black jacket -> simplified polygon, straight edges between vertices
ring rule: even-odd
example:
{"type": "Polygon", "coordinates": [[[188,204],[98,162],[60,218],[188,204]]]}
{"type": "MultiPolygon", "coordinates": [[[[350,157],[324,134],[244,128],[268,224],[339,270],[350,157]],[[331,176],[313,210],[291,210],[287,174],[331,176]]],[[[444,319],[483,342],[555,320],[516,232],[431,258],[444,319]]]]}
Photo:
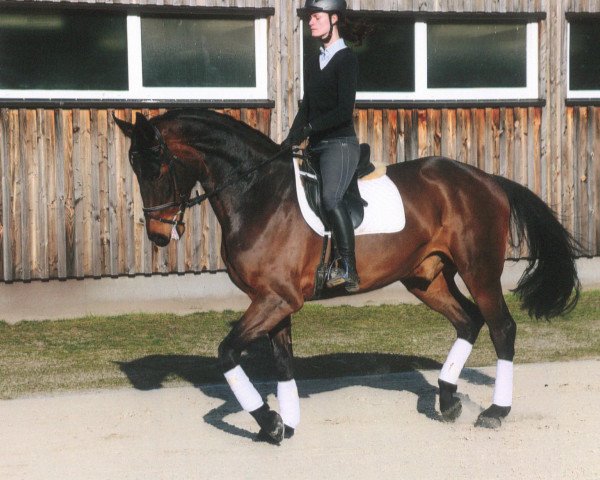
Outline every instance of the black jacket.
{"type": "Polygon", "coordinates": [[[304,96],[299,110],[294,120],[291,131],[299,130],[310,124],[312,131],[309,138],[313,145],[324,139],[356,135],[353,123],[353,113],[357,87],[358,73],[358,63],[356,55],[348,47],[336,52],[322,71],[320,68],[318,55],[310,57],[305,65],[304,82],[304,96]]]}

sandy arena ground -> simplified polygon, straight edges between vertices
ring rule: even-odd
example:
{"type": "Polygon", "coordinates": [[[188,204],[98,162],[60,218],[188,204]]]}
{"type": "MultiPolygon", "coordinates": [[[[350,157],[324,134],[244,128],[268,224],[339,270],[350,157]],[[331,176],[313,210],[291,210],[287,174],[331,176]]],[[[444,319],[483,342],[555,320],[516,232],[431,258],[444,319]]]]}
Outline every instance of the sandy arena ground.
{"type": "MultiPolygon", "coordinates": [[[[436,408],[437,371],[418,371],[401,374],[299,382],[303,418],[295,436],[278,447],[252,441],[256,428],[250,416],[240,411],[225,385],[167,388],[145,391],[127,389],[30,398],[0,402],[1,433],[0,479],[62,479],[249,479],[487,479],[536,479],[553,480],[600,479],[600,360],[515,366],[514,410],[498,431],[475,428],[472,423],[491,400],[495,368],[465,369],[459,384],[463,405],[463,415],[454,425],[440,422],[436,408]]],[[[258,385],[274,407],[273,384],[258,385]]]]}

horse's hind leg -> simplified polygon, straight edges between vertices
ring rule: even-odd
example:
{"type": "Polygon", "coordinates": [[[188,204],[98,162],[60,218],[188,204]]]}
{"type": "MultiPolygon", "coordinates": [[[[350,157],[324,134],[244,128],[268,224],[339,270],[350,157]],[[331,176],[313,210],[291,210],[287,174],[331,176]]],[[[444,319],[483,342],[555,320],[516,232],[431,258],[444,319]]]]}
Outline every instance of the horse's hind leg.
{"type": "Polygon", "coordinates": [[[452,267],[446,266],[441,273],[437,274],[434,278],[425,282],[417,280],[418,277],[404,281],[404,283],[413,294],[431,308],[447,317],[456,329],[457,338],[443,366],[438,380],[439,390],[440,411],[445,421],[454,421],[459,417],[462,411],[462,406],[459,398],[454,395],[457,391],[458,379],[484,323],[483,317],[477,306],[463,295],[458,288],[454,280],[456,270],[452,267]]]}
{"type": "Polygon", "coordinates": [[[453,261],[488,327],[497,356],[497,368],[492,406],[480,414],[476,425],[493,428],[500,426],[502,420],[509,413],[512,403],[514,349],[517,327],[507,308],[503,295],[501,281],[509,235],[510,215],[510,206],[504,193],[496,189],[495,184],[488,184],[488,188],[476,189],[463,199],[467,203],[462,203],[463,213],[459,218],[472,220],[469,224],[460,222],[453,224],[454,231],[444,237],[450,239],[449,246],[453,261]],[[489,196],[486,192],[494,192],[489,196]]]}
{"type": "Polygon", "coordinates": [[[499,275],[494,279],[489,271],[485,274],[462,276],[476,303],[471,302],[460,293],[453,279],[454,270],[445,270],[442,275],[437,276],[426,291],[410,290],[432,308],[448,317],[457,330],[458,338],[449,354],[440,374],[440,409],[444,418],[450,420],[457,417],[460,413],[459,401],[452,395],[456,390],[456,381],[468,357],[483,324],[487,323],[498,358],[495,385],[492,405],[479,415],[476,426],[491,428],[497,428],[510,411],[512,403],[514,346],[516,335],[516,325],[506,305],[503,295],[499,275]]]}
{"type": "Polygon", "coordinates": [[[494,391],[492,405],[480,414],[475,426],[490,428],[496,428],[500,426],[501,420],[507,416],[511,409],[513,388],[513,361],[515,350],[515,343],[517,328],[516,324],[510,313],[503,297],[500,279],[489,285],[483,283],[476,285],[471,291],[482,313],[489,328],[490,335],[498,358],[494,391]]]}

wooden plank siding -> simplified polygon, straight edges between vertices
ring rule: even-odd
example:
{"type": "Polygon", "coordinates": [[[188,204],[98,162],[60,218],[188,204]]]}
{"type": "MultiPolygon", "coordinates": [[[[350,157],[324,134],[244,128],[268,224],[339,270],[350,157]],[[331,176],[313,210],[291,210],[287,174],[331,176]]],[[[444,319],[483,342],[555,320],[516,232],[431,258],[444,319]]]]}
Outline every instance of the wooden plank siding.
{"type": "MultiPolygon", "coordinates": [[[[160,273],[181,273],[223,269],[219,254],[221,232],[208,204],[186,212],[187,232],[179,243],[174,242],[166,249],[155,248],[146,238],[139,191],[127,159],[128,141],[118,134],[112,119],[113,110],[13,110],[1,109],[0,136],[12,131],[12,138],[20,138],[20,148],[3,147],[0,165],[11,173],[3,177],[2,200],[2,224],[15,226],[3,242],[3,281],[73,277],[77,278],[160,273]]],[[[419,156],[444,155],[505,176],[526,185],[539,195],[546,196],[553,207],[557,203],[545,172],[551,168],[539,147],[542,108],[487,108],[478,109],[356,109],[355,124],[360,140],[371,143],[374,160],[386,164],[407,161],[419,156]]],[[[567,130],[567,141],[571,142],[563,173],[563,184],[568,187],[563,203],[567,208],[562,214],[567,225],[595,249],[598,245],[598,189],[594,187],[600,174],[594,158],[600,155],[598,136],[600,113],[596,107],[567,109],[573,127],[567,130]]],[[[226,112],[268,133],[270,109],[226,110],[226,112]]],[[[132,118],[132,111],[115,111],[120,118],[132,118]]],[[[160,114],[163,110],[142,110],[149,116],[160,114]]]]}
{"type": "MultiPolygon", "coordinates": [[[[138,110],[151,117],[165,111],[157,108],[40,108],[36,105],[30,108],[0,107],[0,234],[1,238],[0,279],[5,282],[53,279],[196,272],[220,270],[224,266],[219,254],[221,233],[211,208],[204,204],[185,213],[187,228],[183,239],[163,250],[153,246],[146,237],[139,187],[127,160],[128,141],[113,124],[112,113],[130,121],[138,110]]],[[[530,188],[556,210],[563,225],[582,243],[585,255],[600,255],[600,106],[567,102],[567,12],[600,12],[600,0],[348,0],[349,9],[366,11],[508,13],[545,13],[546,17],[539,21],[539,98],[545,105],[537,106],[451,105],[423,108],[406,102],[380,107],[358,107],[353,115],[359,140],[370,143],[374,160],[388,164],[407,161],[421,156],[442,155],[512,179],[530,188]]],[[[113,5],[131,4],[185,9],[188,14],[193,7],[273,8],[274,14],[268,18],[269,99],[275,103],[273,109],[242,106],[221,110],[280,141],[286,136],[297,110],[301,92],[301,23],[295,12],[305,0],[53,0],[57,2],[113,5]]],[[[508,256],[519,257],[528,254],[524,249],[510,251],[508,256]]]]}
{"type": "Polygon", "coordinates": [[[581,242],[585,251],[592,255],[598,255],[600,248],[600,211],[600,169],[598,160],[600,156],[600,107],[566,107],[566,131],[564,148],[565,156],[563,163],[562,179],[564,190],[563,200],[565,203],[561,212],[563,221],[581,242]]]}
{"type": "MultiPolygon", "coordinates": [[[[212,211],[207,204],[186,212],[187,231],[180,242],[174,242],[166,249],[155,248],[146,237],[139,189],[128,161],[128,142],[114,124],[112,114],[129,119],[133,117],[132,110],[90,110],[0,109],[0,170],[2,177],[0,197],[0,219],[2,242],[0,277],[2,281],[21,281],[147,274],[197,272],[223,269],[220,251],[220,229],[212,211]]],[[[271,109],[230,110],[226,112],[269,134],[271,109]]],[[[144,109],[143,113],[153,117],[164,111],[144,109]]]]}

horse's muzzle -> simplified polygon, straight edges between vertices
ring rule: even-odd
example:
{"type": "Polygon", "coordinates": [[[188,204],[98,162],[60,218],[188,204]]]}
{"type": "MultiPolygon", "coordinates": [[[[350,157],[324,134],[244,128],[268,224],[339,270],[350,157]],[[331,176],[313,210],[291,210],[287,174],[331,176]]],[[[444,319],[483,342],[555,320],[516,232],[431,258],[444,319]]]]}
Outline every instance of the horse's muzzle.
{"type": "Polygon", "coordinates": [[[148,233],[148,237],[150,241],[159,247],[164,247],[168,245],[170,241],[170,238],[171,237],[156,233],[148,233]]]}
{"type": "Polygon", "coordinates": [[[166,247],[172,239],[178,240],[185,232],[185,224],[182,222],[162,222],[159,218],[147,217],[146,233],[150,241],[159,247],[166,247]]]}

